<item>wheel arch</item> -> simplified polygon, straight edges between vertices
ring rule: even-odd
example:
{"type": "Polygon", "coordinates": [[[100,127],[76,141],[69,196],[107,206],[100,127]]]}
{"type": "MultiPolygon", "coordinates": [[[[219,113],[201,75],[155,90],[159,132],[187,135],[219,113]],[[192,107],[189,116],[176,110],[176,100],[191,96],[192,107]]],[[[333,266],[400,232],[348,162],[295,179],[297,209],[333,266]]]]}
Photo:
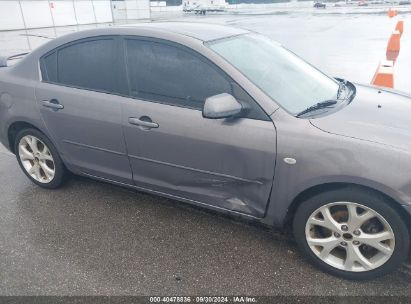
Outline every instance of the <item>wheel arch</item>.
{"type": "Polygon", "coordinates": [[[391,202],[390,206],[392,206],[403,220],[407,226],[409,231],[411,232],[411,217],[402,207],[401,203],[388,194],[382,191],[366,185],[352,183],[340,182],[331,182],[312,186],[300,192],[293,200],[288,208],[284,223],[284,227],[289,230],[292,224],[296,210],[299,208],[304,201],[318,194],[334,190],[346,188],[357,189],[363,191],[367,191],[379,196],[383,197],[385,201],[391,202]]]}
{"type": "Polygon", "coordinates": [[[15,154],[14,148],[15,144],[15,139],[18,133],[19,132],[24,129],[35,129],[44,134],[39,128],[32,124],[24,121],[14,121],[8,128],[7,134],[8,138],[9,146],[11,152],[15,154]]]}
{"type": "Polygon", "coordinates": [[[23,120],[18,120],[14,121],[8,126],[7,131],[7,138],[9,146],[9,150],[14,154],[15,154],[14,148],[15,140],[16,137],[19,132],[24,129],[34,129],[40,132],[50,140],[54,145],[57,149],[57,146],[53,139],[43,130],[45,128],[41,128],[34,123],[23,120]]]}

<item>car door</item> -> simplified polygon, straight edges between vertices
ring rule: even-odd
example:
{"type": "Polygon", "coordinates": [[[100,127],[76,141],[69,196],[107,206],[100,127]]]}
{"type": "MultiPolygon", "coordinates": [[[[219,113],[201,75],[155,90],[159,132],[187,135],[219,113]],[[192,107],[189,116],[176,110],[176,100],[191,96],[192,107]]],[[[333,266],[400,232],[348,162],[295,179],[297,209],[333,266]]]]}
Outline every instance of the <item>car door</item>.
{"type": "Polygon", "coordinates": [[[121,91],[121,85],[118,81],[118,59],[119,44],[115,37],[101,37],[77,41],[57,49],[47,54],[41,59],[42,81],[36,86],[36,96],[40,111],[49,133],[68,164],[76,170],[86,174],[126,183],[132,183],[131,171],[128,159],[123,135],[121,109],[121,99],[118,95],[121,91]]]}
{"type": "Polygon", "coordinates": [[[129,82],[129,97],[123,104],[123,118],[124,132],[135,184],[140,187],[203,204],[260,217],[264,215],[272,185],[275,164],[276,132],[272,122],[250,96],[214,65],[192,50],[177,44],[160,40],[128,38],[124,43],[126,53],[125,58],[129,82]],[[207,119],[202,117],[202,109],[206,98],[221,93],[233,94],[246,108],[242,117],[223,119],[207,119]]]}

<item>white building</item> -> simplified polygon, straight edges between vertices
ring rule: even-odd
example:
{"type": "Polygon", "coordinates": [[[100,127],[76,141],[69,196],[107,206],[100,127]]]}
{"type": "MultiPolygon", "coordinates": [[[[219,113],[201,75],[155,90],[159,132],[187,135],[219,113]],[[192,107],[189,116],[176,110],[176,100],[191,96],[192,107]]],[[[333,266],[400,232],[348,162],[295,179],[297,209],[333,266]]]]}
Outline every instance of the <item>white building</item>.
{"type": "Polygon", "coordinates": [[[211,10],[218,10],[226,8],[226,1],[224,0],[183,0],[182,5],[183,3],[183,7],[187,10],[198,8],[200,9],[211,10]]]}
{"type": "Polygon", "coordinates": [[[0,0],[0,30],[13,30],[75,25],[106,23],[111,23],[118,20],[128,20],[145,19],[150,18],[150,7],[149,0],[128,0],[122,1],[100,0],[0,0]]]}

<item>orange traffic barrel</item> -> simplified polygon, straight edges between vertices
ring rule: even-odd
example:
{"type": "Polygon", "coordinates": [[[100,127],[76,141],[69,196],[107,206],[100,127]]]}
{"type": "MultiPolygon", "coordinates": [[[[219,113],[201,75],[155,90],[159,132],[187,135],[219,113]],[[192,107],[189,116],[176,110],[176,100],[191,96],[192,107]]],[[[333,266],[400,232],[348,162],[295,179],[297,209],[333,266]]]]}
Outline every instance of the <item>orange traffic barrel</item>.
{"type": "Polygon", "coordinates": [[[404,22],[405,21],[401,20],[397,22],[395,30],[400,32],[400,36],[401,35],[403,34],[404,22]]]}
{"type": "Polygon", "coordinates": [[[393,61],[385,60],[379,64],[379,65],[371,82],[372,85],[390,88],[394,88],[394,75],[393,71],[394,69],[393,65],[393,61]]]}
{"type": "Polygon", "coordinates": [[[392,18],[393,17],[394,17],[398,14],[397,11],[390,8],[387,13],[388,17],[392,18]]]}
{"type": "Polygon", "coordinates": [[[394,30],[389,40],[387,47],[387,51],[395,52],[399,52],[400,50],[400,41],[401,35],[400,31],[396,30],[394,30]]]}

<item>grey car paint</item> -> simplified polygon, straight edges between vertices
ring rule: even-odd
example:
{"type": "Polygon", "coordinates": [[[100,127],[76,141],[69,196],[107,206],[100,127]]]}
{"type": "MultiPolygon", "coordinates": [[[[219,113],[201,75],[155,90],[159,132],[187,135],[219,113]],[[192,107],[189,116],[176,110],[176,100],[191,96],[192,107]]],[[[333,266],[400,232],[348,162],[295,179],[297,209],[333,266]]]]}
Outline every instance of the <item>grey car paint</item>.
{"type": "Polygon", "coordinates": [[[289,114],[222,58],[203,45],[205,41],[242,34],[247,31],[212,25],[186,25],[178,23],[161,23],[118,28],[99,29],[71,34],[54,40],[32,52],[17,65],[0,69],[0,140],[9,150],[12,144],[8,139],[8,129],[15,122],[26,122],[41,130],[54,142],[68,168],[74,172],[107,181],[161,194],[166,196],[259,220],[268,225],[283,226],[291,205],[297,197],[312,189],[321,189],[333,183],[354,184],[377,190],[390,197],[407,211],[411,212],[411,176],[408,169],[411,164],[411,152],[409,118],[411,112],[406,104],[410,99],[397,94],[357,85],[357,93],[351,104],[330,115],[313,119],[297,118],[289,114]],[[103,35],[118,35],[151,37],[168,40],[184,45],[203,55],[222,69],[254,98],[272,121],[260,121],[240,118],[229,123],[225,120],[212,120],[201,117],[201,112],[146,102],[139,105],[131,98],[64,87],[42,83],[39,68],[39,57],[60,45],[84,38],[103,35]],[[144,131],[128,123],[130,115],[138,118],[147,113],[160,127],[144,131]],[[62,111],[42,107],[41,102],[52,97],[49,93],[57,94],[66,100],[62,111]],[[82,99],[73,102],[70,97],[77,93],[87,102],[89,108],[79,111],[82,99]],[[92,111],[95,102],[102,98],[112,105],[98,107],[98,113],[92,111]],[[82,134],[81,123],[92,129],[89,134],[82,134]],[[125,137],[128,150],[117,136],[122,133],[125,137]],[[82,160],[78,150],[87,150],[88,156],[82,160]],[[120,114],[115,104],[120,104],[127,113],[120,114]],[[192,157],[192,150],[199,154],[197,160],[192,157]],[[133,172],[126,166],[129,158],[133,172]],[[170,113],[180,119],[171,120],[170,113]],[[383,126],[397,127],[394,131],[383,126]],[[115,115],[103,115],[104,111],[115,115]]]}
{"type": "Polygon", "coordinates": [[[207,119],[202,117],[202,111],[172,106],[140,100],[125,100],[124,133],[127,144],[135,184],[142,187],[222,208],[247,214],[257,217],[263,217],[271,190],[275,163],[276,134],[272,121],[262,121],[244,118],[236,119],[207,119]],[[160,126],[155,129],[145,130],[128,123],[129,115],[138,117],[143,116],[149,117],[160,126]]]}
{"type": "Polygon", "coordinates": [[[67,162],[77,167],[82,172],[121,182],[130,182],[132,178],[123,135],[122,118],[122,100],[114,95],[44,83],[38,83],[36,87],[36,96],[38,105],[44,124],[50,136],[59,146],[61,151],[65,156],[67,162]],[[65,108],[57,111],[43,105],[54,98],[61,104],[65,108]]]}
{"type": "Polygon", "coordinates": [[[328,132],[383,144],[407,151],[410,147],[411,137],[411,119],[404,119],[404,116],[411,113],[411,102],[409,97],[403,96],[398,94],[394,95],[386,92],[376,90],[370,87],[358,86],[357,92],[358,96],[362,98],[361,102],[354,103],[331,116],[313,120],[312,123],[319,128],[328,132]]]}

